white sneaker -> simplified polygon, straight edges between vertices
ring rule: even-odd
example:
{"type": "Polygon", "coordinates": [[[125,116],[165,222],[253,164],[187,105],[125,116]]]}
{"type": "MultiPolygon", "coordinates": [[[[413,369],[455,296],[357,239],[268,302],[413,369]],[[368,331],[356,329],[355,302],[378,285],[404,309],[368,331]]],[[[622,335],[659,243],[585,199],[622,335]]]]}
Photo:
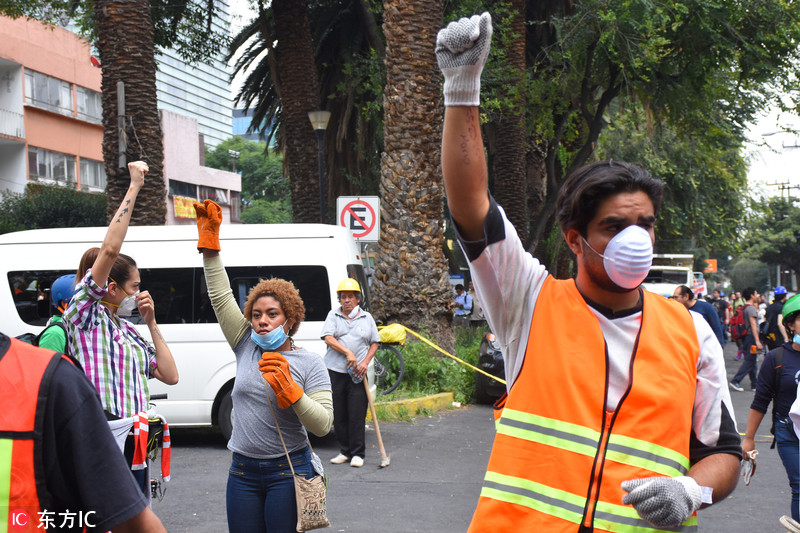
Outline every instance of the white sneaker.
{"type": "Polygon", "coordinates": [[[350,461],[350,466],[353,467],[362,467],[364,463],[364,461],[361,457],[357,456],[353,456],[351,460],[350,461]]]}
{"type": "Polygon", "coordinates": [[[330,458],[330,463],[335,464],[342,464],[350,460],[350,458],[340,453],[336,456],[331,459],[330,458]]]}

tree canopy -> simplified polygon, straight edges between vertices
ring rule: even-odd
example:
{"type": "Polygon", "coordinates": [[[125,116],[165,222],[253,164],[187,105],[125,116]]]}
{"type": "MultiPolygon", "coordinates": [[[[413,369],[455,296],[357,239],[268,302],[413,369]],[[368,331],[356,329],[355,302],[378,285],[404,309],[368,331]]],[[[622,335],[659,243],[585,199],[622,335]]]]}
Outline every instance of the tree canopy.
{"type": "Polygon", "coordinates": [[[780,265],[789,267],[796,272],[800,271],[800,245],[800,209],[794,201],[781,198],[772,198],[754,202],[754,219],[745,237],[748,244],[747,255],[770,265],[780,265]]]}

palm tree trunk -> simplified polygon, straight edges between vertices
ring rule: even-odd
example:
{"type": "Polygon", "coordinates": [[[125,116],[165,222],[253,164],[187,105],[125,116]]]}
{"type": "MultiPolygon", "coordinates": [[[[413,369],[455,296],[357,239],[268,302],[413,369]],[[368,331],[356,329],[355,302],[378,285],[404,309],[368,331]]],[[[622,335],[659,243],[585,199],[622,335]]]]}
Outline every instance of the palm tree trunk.
{"type": "Polygon", "coordinates": [[[120,168],[119,138],[122,133],[127,146],[124,152],[126,162],[145,160],[150,169],[132,215],[131,223],[141,225],[164,225],[166,218],[166,193],[163,172],[163,147],[161,125],[157,107],[156,70],[152,25],[149,0],[95,0],[95,13],[98,29],[97,45],[102,66],[103,148],[107,177],[108,218],[113,217],[129,186],[127,164],[120,168]],[[125,108],[124,124],[121,132],[118,117],[118,82],[124,82],[125,108]]]}
{"type": "Polygon", "coordinates": [[[527,212],[527,195],[525,119],[526,100],[525,95],[525,0],[500,0],[492,3],[510,12],[508,27],[502,30],[512,34],[513,38],[507,40],[508,46],[505,52],[508,63],[504,66],[503,85],[500,89],[500,101],[513,102],[502,109],[497,117],[493,118],[495,125],[495,151],[492,158],[493,168],[493,193],[496,200],[503,208],[524,244],[527,240],[528,219],[527,212]]]}
{"type": "Polygon", "coordinates": [[[385,0],[383,29],[386,39],[386,56],[387,76],[384,100],[385,126],[385,151],[382,156],[380,192],[381,200],[381,233],[374,288],[376,295],[375,315],[386,322],[398,321],[411,327],[426,326],[429,333],[442,346],[452,349],[454,342],[452,323],[452,298],[447,263],[442,250],[444,244],[443,225],[444,190],[440,162],[441,126],[442,118],[441,77],[437,69],[433,46],[437,32],[442,23],[442,4],[440,0],[385,0]]]}
{"type": "Polygon", "coordinates": [[[292,195],[293,222],[320,222],[318,156],[316,135],[309,121],[307,112],[320,109],[319,86],[307,10],[307,2],[295,0],[273,0],[271,5],[274,12],[277,43],[276,50],[279,80],[277,80],[283,113],[285,144],[284,162],[287,167],[292,195]]]}

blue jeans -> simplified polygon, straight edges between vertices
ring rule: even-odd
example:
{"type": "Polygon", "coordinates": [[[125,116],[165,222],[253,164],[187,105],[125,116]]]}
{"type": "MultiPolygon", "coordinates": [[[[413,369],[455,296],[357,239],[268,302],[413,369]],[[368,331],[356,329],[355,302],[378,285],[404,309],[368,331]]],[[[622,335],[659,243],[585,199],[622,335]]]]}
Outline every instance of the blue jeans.
{"type": "MultiPolygon", "coordinates": [[[[275,459],[262,460],[250,458],[234,452],[228,478],[226,498],[228,529],[230,533],[295,533],[297,524],[296,501],[292,474],[285,456],[275,459]]],[[[293,468],[297,474],[310,479],[314,475],[311,463],[311,456],[309,447],[290,453],[293,468]]]]}
{"type": "Polygon", "coordinates": [[[793,519],[797,521],[800,520],[800,441],[795,433],[791,420],[785,419],[777,419],[775,422],[775,436],[777,449],[787,473],[792,493],[791,508],[791,514],[793,519]]]}
{"type": "Polygon", "coordinates": [[[741,384],[742,379],[749,374],[752,388],[755,389],[757,382],[757,370],[756,366],[757,358],[757,354],[751,353],[751,347],[755,345],[755,338],[751,335],[747,335],[743,340],[742,344],[743,356],[743,361],[740,367],[732,381],[737,384],[741,384]]]}

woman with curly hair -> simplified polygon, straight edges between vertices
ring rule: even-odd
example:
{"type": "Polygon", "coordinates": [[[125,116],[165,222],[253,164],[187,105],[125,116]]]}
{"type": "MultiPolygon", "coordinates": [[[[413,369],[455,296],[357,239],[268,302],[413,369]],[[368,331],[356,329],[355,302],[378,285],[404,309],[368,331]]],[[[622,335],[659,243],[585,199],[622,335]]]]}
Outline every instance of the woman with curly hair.
{"type": "Polygon", "coordinates": [[[292,337],[305,317],[305,308],[299,293],[292,283],[279,279],[261,280],[249,293],[242,314],[236,302],[220,256],[219,230],[222,209],[210,199],[203,204],[195,203],[199,234],[198,249],[203,255],[204,270],[209,297],[224,335],[236,355],[237,367],[232,396],[235,413],[232,432],[228,447],[233,453],[226,494],[228,528],[231,533],[268,532],[272,533],[293,532],[297,523],[295,493],[293,479],[276,426],[277,421],[296,473],[310,478],[315,475],[311,462],[312,455],[307,442],[307,430],[321,437],[329,432],[333,416],[331,383],[321,356],[294,345],[292,337]],[[273,406],[277,403],[274,417],[268,403],[268,394],[273,406]]]}

